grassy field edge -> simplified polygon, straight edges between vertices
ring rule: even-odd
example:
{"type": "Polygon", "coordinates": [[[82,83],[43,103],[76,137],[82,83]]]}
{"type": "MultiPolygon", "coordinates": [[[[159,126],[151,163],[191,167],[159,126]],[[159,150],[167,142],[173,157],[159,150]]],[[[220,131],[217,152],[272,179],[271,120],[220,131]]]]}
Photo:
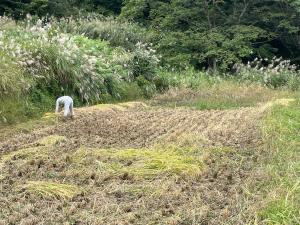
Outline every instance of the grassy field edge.
{"type": "Polygon", "coordinates": [[[260,186],[263,194],[263,198],[258,211],[257,216],[263,224],[300,224],[300,180],[299,176],[300,168],[300,115],[300,100],[298,99],[286,106],[278,105],[273,107],[265,118],[262,126],[263,136],[265,143],[264,150],[265,156],[262,165],[262,170],[266,178],[262,183],[256,182],[256,184],[260,186]]]}

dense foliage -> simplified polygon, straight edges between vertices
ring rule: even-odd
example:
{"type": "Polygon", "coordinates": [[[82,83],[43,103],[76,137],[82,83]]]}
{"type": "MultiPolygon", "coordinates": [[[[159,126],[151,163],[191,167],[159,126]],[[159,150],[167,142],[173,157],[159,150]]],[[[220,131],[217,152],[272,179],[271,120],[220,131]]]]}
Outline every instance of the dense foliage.
{"type": "Polygon", "coordinates": [[[228,1],[218,0],[178,0],[164,1],[158,0],[144,1],[128,0],[123,8],[121,16],[141,23],[156,31],[155,36],[158,50],[166,56],[166,62],[178,66],[180,61],[183,64],[191,64],[197,67],[207,66],[215,70],[218,67],[222,69],[226,69],[233,64],[238,61],[254,58],[257,56],[271,58],[275,55],[284,56],[293,60],[293,62],[300,62],[299,56],[300,52],[299,42],[300,38],[300,34],[299,30],[300,26],[300,4],[298,0],[278,1],[280,0],[232,0],[228,1]]]}
{"type": "Polygon", "coordinates": [[[121,10],[122,0],[1,0],[0,5],[0,15],[5,13],[12,16],[16,19],[20,19],[25,17],[28,13],[40,16],[44,16],[48,14],[58,17],[64,17],[86,12],[91,12],[91,11],[107,15],[119,14],[121,10]]]}
{"type": "Polygon", "coordinates": [[[83,14],[89,12],[107,15],[116,15],[139,23],[148,28],[156,48],[164,57],[163,64],[183,68],[191,65],[197,68],[210,68],[214,70],[227,70],[236,62],[246,61],[255,57],[268,58],[275,56],[291,59],[293,63],[300,64],[300,0],[294,0],[167,0],[101,0],[53,0],[4,0],[0,5],[0,14],[10,14],[19,19],[29,13],[41,16],[48,14],[60,17],[83,14]]]}

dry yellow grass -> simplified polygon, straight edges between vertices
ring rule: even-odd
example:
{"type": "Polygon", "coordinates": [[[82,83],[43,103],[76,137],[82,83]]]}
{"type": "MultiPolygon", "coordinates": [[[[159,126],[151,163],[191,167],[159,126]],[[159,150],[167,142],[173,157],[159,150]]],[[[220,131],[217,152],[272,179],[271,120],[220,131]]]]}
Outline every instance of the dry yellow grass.
{"type": "Polygon", "coordinates": [[[187,177],[193,177],[198,176],[202,173],[203,165],[200,152],[195,152],[195,149],[186,148],[184,149],[168,145],[170,146],[157,146],[147,149],[118,149],[114,150],[100,149],[92,149],[80,148],[71,158],[72,162],[75,164],[70,167],[69,175],[73,170],[77,172],[82,168],[93,166],[98,168],[100,170],[111,171],[112,174],[119,175],[123,173],[127,173],[138,178],[152,178],[158,176],[164,176],[183,175],[187,177]]]}
{"type": "Polygon", "coordinates": [[[62,142],[65,142],[66,140],[66,138],[62,136],[56,135],[49,135],[51,136],[47,136],[38,141],[39,144],[46,146],[52,146],[62,142]]]}
{"type": "Polygon", "coordinates": [[[256,84],[240,84],[238,85],[234,82],[229,81],[225,81],[220,84],[215,84],[212,86],[204,86],[196,90],[192,90],[188,88],[184,88],[172,89],[162,95],[158,95],[151,104],[158,105],[165,105],[173,107],[178,107],[182,106],[195,108],[198,109],[228,109],[244,107],[255,106],[259,103],[264,103],[275,100],[279,98],[286,98],[291,94],[287,91],[283,90],[273,90],[263,86],[256,84]]]}
{"type": "Polygon", "coordinates": [[[0,216],[5,223],[11,222],[17,224],[22,222],[22,217],[26,217],[26,211],[21,209],[34,208],[30,213],[35,217],[36,223],[43,223],[46,216],[52,224],[74,223],[103,224],[199,224],[203,223],[218,224],[246,224],[253,219],[254,212],[248,208],[257,209],[254,203],[255,194],[245,184],[261,177],[248,178],[260,157],[258,147],[262,144],[259,125],[266,112],[276,104],[289,105],[293,100],[284,99],[269,103],[262,103],[251,107],[226,110],[210,110],[174,109],[158,107],[148,107],[143,103],[124,103],[115,105],[104,105],[77,109],[75,120],[55,123],[54,125],[43,128],[0,142],[0,148],[12,152],[0,154],[2,194],[6,202],[13,202],[12,207],[7,207],[5,202],[0,202],[0,216]],[[17,198],[18,204],[14,203],[17,198]]]}
{"type": "Polygon", "coordinates": [[[82,189],[75,185],[58,183],[45,181],[27,181],[26,184],[21,187],[22,188],[26,190],[26,192],[32,193],[40,196],[44,198],[69,199],[70,199],[74,197],[82,192],[82,189]]]}

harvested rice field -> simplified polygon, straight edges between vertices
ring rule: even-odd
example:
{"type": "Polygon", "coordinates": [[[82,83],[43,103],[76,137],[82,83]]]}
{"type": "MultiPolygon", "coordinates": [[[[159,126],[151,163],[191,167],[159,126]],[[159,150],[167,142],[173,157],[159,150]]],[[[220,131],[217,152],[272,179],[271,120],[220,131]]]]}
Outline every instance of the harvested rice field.
{"type": "Polygon", "coordinates": [[[184,107],[173,108],[150,103],[132,102],[113,105],[101,105],[76,109],[75,120],[63,121],[50,113],[29,129],[22,127],[2,129],[0,136],[0,224],[113,224],[117,225],[128,224],[244,224],[255,221],[253,204],[256,200],[247,189],[253,179],[263,180],[265,175],[256,171],[254,165],[259,162],[263,144],[261,121],[273,105],[286,105],[290,100],[276,100],[278,101],[260,103],[254,106],[220,110],[200,110],[184,107]]]}

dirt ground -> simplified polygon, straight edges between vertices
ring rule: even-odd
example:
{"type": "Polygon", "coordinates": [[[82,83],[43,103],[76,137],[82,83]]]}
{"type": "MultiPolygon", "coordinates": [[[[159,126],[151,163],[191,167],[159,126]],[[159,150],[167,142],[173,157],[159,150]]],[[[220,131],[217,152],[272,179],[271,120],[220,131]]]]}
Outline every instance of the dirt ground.
{"type": "Polygon", "coordinates": [[[99,106],[77,109],[75,119],[66,121],[57,120],[53,125],[37,128],[31,131],[21,131],[0,140],[0,224],[204,224],[244,224],[248,221],[247,211],[251,202],[244,194],[244,185],[258,156],[256,152],[261,143],[259,125],[266,109],[266,105],[228,110],[206,110],[202,111],[183,108],[172,109],[161,107],[151,107],[143,103],[136,102],[126,104],[99,106]],[[155,170],[155,175],[147,176],[138,174],[134,168],[145,168],[135,161],[146,163],[148,155],[156,160],[158,156],[151,156],[151,148],[155,152],[158,145],[162,149],[168,149],[172,146],[176,146],[176,150],[169,150],[180,155],[174,159],[177,164],[168,162],[168,156],[160,161],[161,171],[155,170]],[[188,170],[189,163],[201,167],[201,172],[196,175],[188,170]],[[146,151],[145,155],[136,155],[135,150],[146,151]],[[134,156],[120,156],[120,152],[131,154],[134,150],[134,156]],[[54,184],[69,184],[74,186],[55,186],[54,184]],[[184,162],[180,161],[183,156],[187,158],[184,162]],[[181,152],[186,149],[186,153],[181,152]]]}

